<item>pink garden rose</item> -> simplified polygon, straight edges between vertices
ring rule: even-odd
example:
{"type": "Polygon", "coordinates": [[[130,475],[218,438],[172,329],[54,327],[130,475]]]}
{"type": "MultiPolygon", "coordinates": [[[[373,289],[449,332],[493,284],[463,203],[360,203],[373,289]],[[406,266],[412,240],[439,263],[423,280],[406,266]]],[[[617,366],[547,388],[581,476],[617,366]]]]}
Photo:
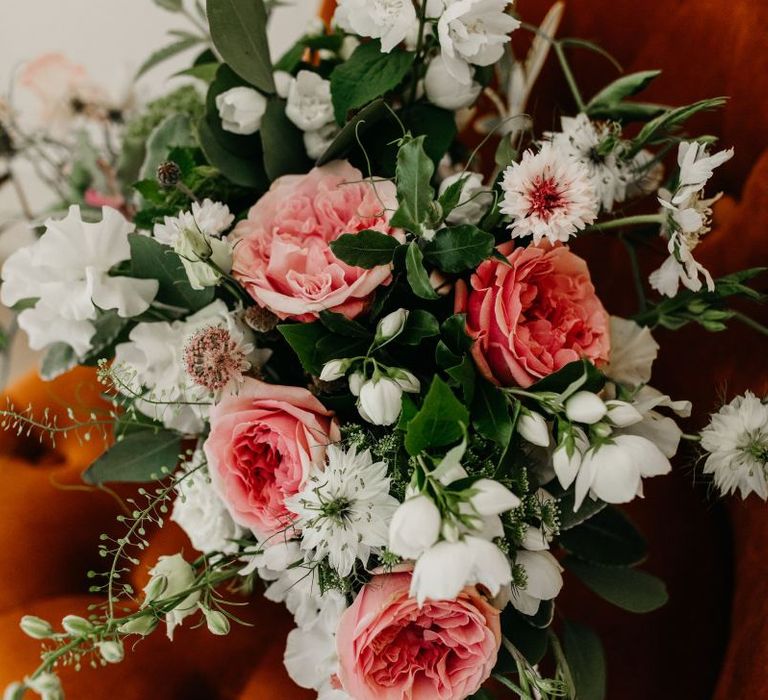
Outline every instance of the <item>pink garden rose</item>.
{"type": "Polygon", "coordinates": [[[499,249],[508,259],[509,265],[497,260],[487,260],[480,265],[471,279],[471,290],[467,298],[465,285],[457,290],[456,309],[467,313],[467,332],[474,341],[472,353],[481,375],[497,385],[526,387],[582,357],[600,365],[608,361],[610,347],[608,314],[596,295],[586,263],[564,246],[531,246],[512,249],[512,244],[503,244],[499,249]]]}
{"type": "Polygon", "coordinates": [[[344,690],[356,700],[461,700],[476,692],[491,673],[496,661],[501,639],[499,612],[473,587],[467,587],[454,601],[428,601],[420,608],[415,599],[409,597],[411,573],[377,575],[361,590],[354,602],[343,614],[336,636],[339,661],[339,677],[344,690]]]}
{"type": "Polygon", "coordinates": [[[233,274],[260,305],[270,310],[282,319],[291,318],[301,321],[313,321],[321,310],[330,310],[352,318],[364,312],[376,288],[391,281],[391,266],[381,266],[368,270],[347,265],[332,254],[329,244],[341,235],[371,229],[402,238],[402,234],[388,225],[391,214],[397,207],[396,190],[392,182],[380,181],[374,185],[346,161],[335,161],[303,175],[284,176],[276,180],[269,191],[250,210],[247,218],[236,226],[230,238],[235,244],[233,266],[233,274]]]}
{"type": "Polygon", "coordinates": [[[322,464],[327,445],[340,439],[339,429],[331,414],[306,388],[272,385],[250,378],[245,381],[237,395],[225,398],[210,410],[211,430],[204,447],[213,484],[237,523],[254,531],[259,537],[266,538],[285,529],[293,518],[284,505],[287,497],[294,495],[302,488],[312,466],[322,464]]]}

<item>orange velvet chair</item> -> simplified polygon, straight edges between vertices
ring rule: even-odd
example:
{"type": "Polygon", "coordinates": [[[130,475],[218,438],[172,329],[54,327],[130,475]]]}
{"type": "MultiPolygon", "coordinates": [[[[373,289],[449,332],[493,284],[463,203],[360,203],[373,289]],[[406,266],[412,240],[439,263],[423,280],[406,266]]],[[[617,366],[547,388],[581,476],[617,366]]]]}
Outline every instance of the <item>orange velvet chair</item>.
{"type": "MultiPolygon", "coordinates": [[[[768,698],[768,677],[764,660],[768,651],[768,507],[753,497],[746,504],[733,500],[727,510],[696,483],[692,454],[681,456],[671,477],[650,482],[645,500],[632,504],[631,513],[649,539],[651,556],[646,567],[669,582],[671,604],[649,616],[635,617],[604,605],[568,576],[564,596],[565,614],[599,628],[608,656],[609,700],[768,698]]],[[[676,104],[722,93],[733,97],[726,111],[701,116],[696,129],[716,134],[738,151],[716,182],[727,194],[716,211],[718,228],[700,249],[702,261],[716,274],[768,262],[765,231],[768,227],[768,51],[768,5],[762,0],[678,0],[674,4],[657,0],[582,0],[569,4],[561,34],[595,40],[614,54],[629,71],[659,66],[665,70],[648,99],[676,104]]],[[[84,611],[90,601],[86,571],[104,566],[97,554],[99,532],[121,532],[114,519],[120,508],[108,493],[79,488],[79,475],[103,446],[98,440],[81,443],[74,434],[52,449],[35,438],[0,433],[0,467],[2,478],[0,537],[0,687],[36,668],[39,644],[24,637],[16,626],[22,613],[37,614],[56,623],[66,613],[84,611]]],[[[172,645],[160,633],[140,643],[123,663],[105,669],[62,672],[68,697],[76,699],[248,700],[313,697],[290,683],[281,665],[285,636],[292,623],[285,611],[256,595],[246,613],[254,627],[236,627],[227,638],[214,638],[204,629],[181,628],[172,645]]],[[[765,338],[737,325],[725,334],[711,335],[696,328],[659,335],[663,350],[653,383],[671,395],[694,399],[697,411],[689,426],[694,430],[725,392],[729,397],[747,388],[768,391],[765,338]]],[[[52,407],[63,417],[66,404],[95,405],[100,400],[91,370],[79,369],[48,385],[30,376],[7,392],[18,406],[52,407]]],[[[633,293],[616,269],[626,269],[621,247],[607,235],[599,241],[580,242],[578,250],[592,261],[600,294],[613,312],[632,313],[633,293]]],[[[571,111],[566,89],[550,61],[539,87],[535,113],[551,116],[553,105],[571,111]]],[[[157,555],[192,548],[173,525],[155,534],[136,575],[142,577],[157,555]]],[[[575,55],[575,70],[587,93],[610,76],[611,67],[587,53],[575,55]]],[[[538,0],[519,0],[519,9],[528,21],[537,22],[549,5],[538,0]]],[[[651,254],[641,261],[647,271],[661,259],[651,254]]]]}

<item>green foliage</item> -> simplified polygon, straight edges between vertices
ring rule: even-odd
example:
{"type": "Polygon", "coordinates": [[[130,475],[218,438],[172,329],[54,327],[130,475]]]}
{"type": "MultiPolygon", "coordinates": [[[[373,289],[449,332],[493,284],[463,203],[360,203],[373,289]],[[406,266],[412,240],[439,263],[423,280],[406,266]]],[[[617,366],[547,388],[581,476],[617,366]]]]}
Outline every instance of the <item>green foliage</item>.
{"type": "Polygon", "coordinates": [[[578,390],[583,390],[596,393],[602,389],[605,383],[605,377],[590,361],[583,359],[569,363],[557,372],[546,377],[530,387],[529,391],[539,393],[549,392],[558,393],[566,392],[570,394],[578,390]]]}
{"type": "Polygon", "coordinates": [[[412,241],[407,247],[406,258],[406,264],[407,278],[413,292],[418,296],[427,300],[434,300],[440,297],[432,287],[429,280],[429,276],[423,264],[423,253],[416,242],[412,241]]]}
{"type": "Polygon", "coordinates": [[[380,42],[375,40],[358,46],[348,60],[335,68],[330,77],[332,97],[336,119],[340,125],[344,124],[349,111],[361,107],[382,96],[399,85],[409,71],[414,60],[414,54],[397,49],[387,53],[382,53],[380,42]]]}
{"type": "Polygon", "coordinates": [[[594,96],[587,106],[586,111],[591,118],[611,118],[626,121],[653,117],[666,109],[662,106],[642,103],[625,102],[626,98],[637,94],[646,89],[651,82],[662,73],[658,70],[649,70],[621,76],[594,96]]]}
{"type": "Polygon", "coordinates": [[[343,127],[326,150],[318,160],[318,165],[322,165],[344,156],[371,127],[375,125],[383,118],[389,114],[385,100],[377,99],[356,113],[343,127]]]}
{"type": "Polygon", "coordinates": [[[495,244],[494,236],[472,225],[461,225],[442,229],[424,246],[424,255],[427,260],[442,270],[449,273],[458,273],[475,268],[481,262],[490,257],[493,252],[495,244]]]}
{"type": "Polygon", "coordinates": [[[175,433],[165,430],[144,430],[130,433],[114,445],[91,465],[83,475],[84,482],[92,484],[101,484],[109,482],[146,482],[154,480],[172,472],[178,463],[181,446],[181,438],[175,433]]]}
{"type": "Polygon", "coordinates": [[[328,311],[320,311],[320,321],[327,329],[339,335],[356,338],[364,338],[370,340],[373,334],[362,324],[341,314],[328,311]]]}
{"type": "Polygon", "coordinates": [[[355,356],[365,353],[369,344],[368,336],[364,338],[357,334],[346,333],[340,334],[329,329],[327,325],[333,317],[325,315],[325,322],[321,321],[310,323],[282,324],[277,326],[277,330],[281,333],[295,353],[305,371],[314,376],[319,376],[325,363],[331,359],[355,356]]]}
{"type": "Polygon", "coordinates": [[[501,613],[501,623],[503,635],[526,659],[532,665],[538,664],[544,657],[548,648],[547,632],[546,628],[536,627],[530,624],[527,619],[509,604],[501,613]]]}
{"type": "Polygon", "coordinates": [[[405,440],[405,445],[409,454],[417,455],[426,450],[445,446],[455,442],[462,438],[469,423],[469,414],[465,406],[460,402],[447,384],[436,375],[420,409],[408,424],[405,440]]]}
{"type": "Polygon", "coordinates": [[[625,515],[618,509],[608,506],[584,522],[561,533],[559,544],[574,556],[591,563],[612,566],[631,566],[641,562],[647,557],[647,546],[644,539],[625,515]]]}
{"type": "Polygon", "coordinates": [[[141,65],[136,74],[135,80],[141,77],[152,69],[169,59],[188,50],[193,47],[200,45],[203,41],[201,37],[191,35],[183,37],[152,53],[141,65]]]}
{"type": "Polygon", "coordinates": [[[394,254],[400,243],[396,238],[376,230],[364,230],[354,234],[343,234],[330,244],[331,250],[336,257],[349,265],[369,269],[377,266],[391,264],[394,254]]]}
{"type": "Polygon", "coordinates": [[[399,207],[391,219],[391,226],[404,228],[415,233],[420,233],[423,224],[429,220],[434,211],[434,191],[430,183],[434,173],[434,165],[424,151],[425,136],[414,138],[408,137],[404,138],[397,152],[396,178],[399,207]]]}
{"type": "Polygon", "coordinates": [[[302,132],[288,119],[285,113],[285,101],[274,96],[268,102],[266,111],[262,119],[260,129],[265,169],[268,177],[273,181],[282,175],[304,173],[309,170],[310,164],[305,151],[302,132]]]}
{"type": "Polygon", "coordinates": [[[575,493],[572,490],[567,492],[559,499],[558,503],[560,510],[560,527],[561,531],[565,531],[575,527],[585,522],[605,508],[607,504],[599,500],[594,500],[590,498],[586,498],[578,510],[574,512],[575,493]]]}
{"type": "Polygon", "coordinates": [[[59,342],[49,346],[46,350],[41,363],[40,372],[40,377],[48,382],[70,370],[78,364],[78,357],[72,348],[67,343],[59,342]]]}
{"type": "Polygon", "coordinates": [[[418,345],[426,338],[433,337],[439,334],[440,328],[436,317],[429,312],[421,309],[415,309],[410,311],[405,325],[402,331],[396,338],[397,343],[408,345],[418,345]]]}
{"type": "Polygon", "coordinates": [[[509,444],[513,433],[513,425],[506,396],[499,388],[478,377],[475,382],[474,399],[472,405],[472,412],[473,424],[479,433],[504,448],[509,444]]]}
{"type": "Polygon", "coordinates": [[[146,144],[146,154],[138,176],[143,180],[154,179],[157,168],[164,161],[168,159],[169,153],[173,148],[196,146],[196,140],[193,133],[192,124],[188,116],[184,114],[172,114],[165,118],[150,134],[146,144]]]}
{"type": "Polygon", "coordinates": [[[602,643],[594,631],[585,626],[566,621],[563,627],[565,654],[571,674],[576,693],[577,700],[604,700],[606,692],[606,665],[602,643]]]}

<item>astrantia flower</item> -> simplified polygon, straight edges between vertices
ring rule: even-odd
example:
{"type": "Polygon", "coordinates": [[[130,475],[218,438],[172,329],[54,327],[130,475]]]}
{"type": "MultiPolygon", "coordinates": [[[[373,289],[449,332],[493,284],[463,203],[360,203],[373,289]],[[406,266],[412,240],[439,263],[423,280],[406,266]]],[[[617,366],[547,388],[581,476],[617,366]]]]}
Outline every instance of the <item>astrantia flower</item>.
{"type": "Polygon", "coordinates": [[[717,488],[724,494],[734,494],[738,489],[743,499],[753,492],[765,501],[768,497],[768,405],[750,391],[724,406],[712,416],[709,424],[701,432],[702,446],[709,454],[705,462],[704,473],[712,474],[717,488]]]}
{"type": "Polygon", "coordinates": [[[339,0],[334,19],[335,23],[345,31],[367,37],[380,39],[382,52],[388,53],[407,38],[418,26],[418,20],[412,0],[339,0]]]}
{"type": "Polygon", "coordinates": [[[502,184],[504,195],[500,210],[512,219],[510,227],[513,238],[531,235],[535,244],[546,238],[551,242],[566,241],[586,226],[594,222],[597,215],[598,202],[587,171],[584,166],[573,160],[561,150],[545,142],[537,154],[526,150],[521,162],[509,166],[505,172],[502,184]]]}
{"type": "Polygon", "coordinates": [[[28,333],[30,346],[37,351],[60,341],[69,345],[80,358],[90,350],[90,342],[96,331],[95,321],[101,310],[114,309],[120,317],[128,318],[141,314],[148,308],[158,290],[158,281],[110,275],[111,267],[131,258],[128,236],[135,228],[118,211],[104,207],[102,222],[90,223],[82,221],[79,206],[71,206],[65,219],[47,219],[45,231],[39,240],[13,253],[3,265],[0,298],[5,306],[12,306],[22,300],[38,300],[34,306],[21,312],[18,318],[19,326],[28,333]]]}
{"type": "Polygon", "coordinates": [[[327,450],[327,462],[323,470],[315,469],[300,492],[286,501],[286,507],[300,517],[297,525],[302,531],[302,549],[309,552],[311,560],[319,560],[328,557],[331,566],[343,577],[350,575],[357,559],[366,564],[372,551],[387,544],[389,522],[399,502],[389,494],[390,482],[385,461],[373,462],[369,450],[359,453],[354,447],[346,451],[335,445],[330,445],[327,450]]]}
{"type": "Polygon", "coordinates": [[[251,367],[247,357],[254,347],[250,344],[241,344],[228,328],[220,326],[208,326],[201,329],[189,338],[184,348],[184,367],[189,378],[197,385],[207,389],[212,393],[236,389],[237,384],[241,383],[245,372],[251,367]]]}

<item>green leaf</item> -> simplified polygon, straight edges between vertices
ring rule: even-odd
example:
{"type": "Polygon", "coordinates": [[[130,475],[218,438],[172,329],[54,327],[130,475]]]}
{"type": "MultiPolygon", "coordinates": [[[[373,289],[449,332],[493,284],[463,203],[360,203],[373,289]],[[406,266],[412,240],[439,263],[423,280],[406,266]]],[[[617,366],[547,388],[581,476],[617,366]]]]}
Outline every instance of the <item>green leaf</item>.
{"type": "Polygon", "coordinates": [[[336,257],[349,265],[368,269],[382,265],[386,265],[391,263],[396,249],[402,244],[394,237],[375,230],[363,230],[358,233],[342,235],[330,243],[331,250],[336,257]]]}
{"type": "Polygon", "coordinates": [[[193,66],[184,70],[177,72],[173,77],[191,77],[199,79],[206,83],[211,83],[215,78],[221,64],[213,62],[209,63],[205,63],[193,66]]]}
{"type": "Polygon", "coordinates": [[[597,119],[620,121],[624,123],[635,122],[645,122],[658,116],[668,110],[668,106],[654,103],[634,102],[622,102],[622,103],[611,105],[596,105],[589,110],[590,118],[597,119]]]}
{"type": "Polygon", "coordinates": [[[469,414],[465,406],[460,402],[447,384],[436,375],[419,411],[408,424],[405,440],[406,451],[415,456],[425,450],[451,444],[461,439],[469,422],[469,414]]]}
{"type": "Polygon", "coordinates": [[[464,186],[467,182],[468,176],[463,178],[459,178],[448,186],[438,199],[443,216],[443,218],[447,218],[450,214],[459,204],[464,186]]]}
{"type": "Polygon", "coordinates": [[[41,378],[46,381],[50,381],[72,369],[78,364],[78,358],[75,352],[68,344],[59,342],[51,345],[47,348],[43,357],[40,370],[41,378]]]}
{"type": "Polygon", "coordinates": [[[456,354],[461,355],[468,351],[472,345],[472,339],[466,334],[466,318],[465,314],[455,314],[444,321],[441,327],[442,336],[445,341],[448,348],[456,354]]]}
{"type": "Polygon", "coordinates": [[[603,501],[586,498],[578,510],[574,513],[575,494],[572,490],[567,492],[559,499],[560,515],[560,530],[563,532],[577,526],[591,518],[605,508],[608,505],[603,501]]]}
{"type": "Polygon", "coordinates": [[[409,345],[417,345],[425,338],[432,337],[438,335],[440,331],[439,324],[435,316],[427,311],[419,309],[416,309],[409,312],[405,326],[400,334],[396,339],[397,343],[409,345]]]}
{"type": "Polygon", "coordinates": [[[318,346],[321,340],[327,337],[330,333],[320,321],[310,323],[280,324],[276,329],[281,333],[298,357],[305,370],[310,374],[317,376],[322,372],[323,360],[318,346]]]}
{"type": "Polygon", "coordinates": [[[567,364],[557,372],[548,376],[531,386],[529,391],[536,392],[548,392],[561,393],[579,381],[584,380],[578,389],[596,393],[601,390],[605,383],[605,377],[590,361],[582,359],[567,364]]]}
{"type": "Polygon", "coordinates": [[[155,180],[158,165],[168,159],[170,151],[175,148],[197,146],[189,117],[185,114],[175,113],[168,116],[154,129],[147,140],[145,157],[139,173],[139,179],[144,180],[155,180]]]}
{"type": "Polygon", "coordinates": [[[131,276],[136,278],[158,280],[159,290],[156,298],[160,302],[192,311],[196,311],[211,303],[214,299],[215,291],[213,287],[195,291],[190,285],[186,272],[178,255],[169,247],[160,243],[151,237],[134,233],[128,235],[131,252],[131,276]]]}
{"type": "Polygon", "coordinates": [[[406,256],[406,268],[408,281],[414,293],[423,299],[432,300],[439,298],[439,295],[435,292],[430,283],[429,277],[423,264],[423,255],[416,242],[412,241],[408,246],[406,256]]]}
{"type": "Polygon", "coordinates": [[[623,101],[626,98],[636,94],[642,91],[657,77],[661,74],[661,70],[648,70],[624,75],[611,83],[593,97],[587,107],[587,113],[591,115],[591,108],[598,106],[613,105],[623,101]]]}
{"type": "MultiPolygon", "coordinates": [[[[470,405],[474,400],[477,376],[473,360],[466,355],[461,361],[446,369],[447,374],[462,387],[465,402],[470,405]]],[[[441,340],[437,347],[443,342],[441,340]]]]}
{"type": "Polygon", "coordinates": [[[455,113],[424,102],[406,107],[401,113],[400,117],[406,128],[414,137],[425,136],[424,152],[436,166],[456,140],[457,131],[455,113]]]}
{"type": "Polygon", "coordinates": [[[327,329],[339,335],[350,337],[370,339],[372,335],[365,326],[354,320],[349,319],[342,314],[329,311],[320,311],[320,321],[327,329]]]}
{"type": "Polygon", "coordinates": [[[289,50],[284,53],[274,66],[274,71],[283,71],[292,74],[301,64],[306,49],[303,40],[298,40],[289,50]]]}
{"type": "Polygon", "coordinates": [[[382,53],[380,41],[376,40],[358,46],[348,60],[338,65],[331,74],[330,79],[333,104],[337,123],[343,125],[350,110],[363,106],[393,89],[402,81],[413,63],[415,54],[396,49],[388,53],[382,53]]]}
{"type": "Polygon", "coordinates": [[[571,554],[581,559],[597,564],[613,566],[631,566],[639,563],[647,557],[647,545],[643,538],[624,514],[615,508],[609,506],[581,524],[561,533],[559,543],[571,554]]]}
{"type": "Polygon", "coordinates": [[[253,157],[245,157],[236,155],[224,147],[218,139],[207,120],[203,118],[198,125],[198,136],[201,147],[209,163],[215,167],[228,179],[234,184],[265,191],[269,185],[261,162],[253,157]]]}
{"type": "Polygon", "coordinates": [[[509,407],[506,397],[500,389],[483,379],[478,378],[475,383],[474,399],[472,405],[473,424],[481,435],[495,442],[503,448],[507,446],[512,438],[513,430],[512,420],[509,411],[509,407]]]}
{"type": "Polygon", "coordinates": [[[353,146],[357,145],[358,139],[369,129],[390,113],[384,100],[378,99],[362,109],[350,120],[345,124],[339,133],[318,160],[317,164],[322,165],[344,156],[353,146]]]}
{"type": "Polygon", "coordinates": [[[664,582],[648,573],[631,568],[598,566],[571,556],[567,556],[562,562],[564,566],[578,577],[588,588],[607,601],[625,610],[636,613],[646,613],[657,609],[667,603],[668,595],[664,582]]]}
{"type": "Polygon", "coordinates": [[[242,78],[266,93],[273,94],[275,89],[267,36],[267,14],[262,0],[207,0],[207,12],[211,35],[214,45],[228,65],[242,78]]]}
{"type": "Polygon", "coordinates": [[[396,172],[398,200],[400,205],[390,221],[392,226],[405,228],[415,233],[421,233],[421,225],[428,220],[433,209],[434,191],[430,184],[434,171],[434,165],[424,151],[424,135],[419,137],[405,139],[398,150],[396,172]]]}
{"type": "Polygon", "coordinates": [[[604,700],[606,691],[606,665],[602,643],[596,634],[589,628],[566,620],[563,627],[565,654],[575,688],[577,700],[604,700]]]}
{"type": "Polygon", "coordinates": [[[181,438],[175,433],[165,430],[145,430],[128,434],[121,440],[117,442],[88,468],[83,475],[84,482],[92,484],[101,484],[109,482],[147,482],[160,478],[173,471],[178,463],[181,449],[181,438]]]}
{"type": "Polygon", "coordinates": [[[265,170],[270,180],[274,180],[283,175],[290,174],[304,173],[309,170],[310,162],[306,155],[303,140],[303,134],[287,117],[285,113],[285,100],[274,97],[268,101],[265,113],[262,118],[260,129],[264,159],[265,170]]]}
{"type": "Polygon", "coordinates": [[[183,0],[153,0],[156,5],[168,11],[177,13],[183,11],[183,0]]]}
{"type": "MultiPolygon", "coordinates": [[[[546,629],[532,626],[509,604],[502,612],[501,617],[502,633],[523,656],[533,665],[539,663],[545,656],[548,644],[547,637],[548,633],[546,629]]],[[[510,671],[517,667],[513,665],[510,671]]]]}
{"type": "Polygon", "coordinates": [[[153,68],[167,60],[193,47],[202,43],[202,39],[197,37],[185,37],[166,46],[152,53],[139,68],[134,79],[138,79],[153,68]]]}
{"type": "Polygon", "coordinates": [[[490,257],[494,249],[495,241],[494,236],[472,225],[460,225],[438,231],[432,240],[428,242],[424,249],[424,257],[442,270],[449,273],[459,273],[469,269],[473,269],[484,260],[490,257]]]}
{"type": "Polygon", "coordinates": [[[95,364],[98,360],[111,356],[113,346],[131,321],[125,318],[121,318],[115,311],[109,311],[107,312],[102,312],[94,322],[96,332],[90,341],[90,349],[81,362],[87,365],[95,364]]]}

